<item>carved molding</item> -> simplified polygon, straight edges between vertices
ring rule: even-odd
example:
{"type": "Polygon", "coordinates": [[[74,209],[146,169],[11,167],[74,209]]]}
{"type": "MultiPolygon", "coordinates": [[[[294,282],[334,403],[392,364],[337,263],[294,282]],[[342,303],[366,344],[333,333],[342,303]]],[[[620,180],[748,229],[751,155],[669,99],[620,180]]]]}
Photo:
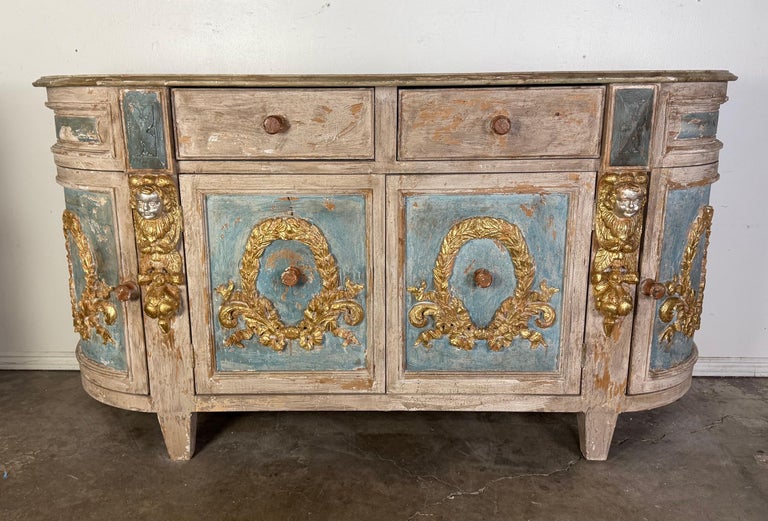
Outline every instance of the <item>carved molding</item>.
{"type": "Polygon", "coordinates": [[[244,327],[237,330],[225,340],[225,345],[244,348],[243,341],[250,339],[255,335],[260,343],[276,351],[284,351],[289,340],[297,340],[303,349],[311,350],[323,343],[324,332],[329,332],[343,340],[343,346],[360,343],[351,331],[339,327],[338,320],[341,314],[350,327],[358,324],[364,319],[364,309],[354,300],[364,287],[347,279],[342,287],[338,268],[325,237],[319,228],[307,221],[299,218],[267,218],[254,226],[246,245],[241,262],[240,276],[242,289],[236,289],[233,280],[215,289],[223,298],[218,315],[221,325],[227,329],[238,328],[240,316],[244,322],[244,327]],[[271,301],[259,294],[256,285],[262,257],[267,247],[276,240],[294,240],[305,244],[313,254],[317,270],[321,278],[323,288],[309,302],[300,322],[294,326],[285,325],[271,301]]]}
{"type": "Polygon", "coordinates": [[[107,325],[111,325],[115,323],[117,316],[115,305],[109,300],[112,288],[99,278],[93,252],[83,231],[81,223],[77,215],[66,209],[62,217],[64,234],[65,238],[69,273],[69,285],[74,329],[84,341],[90,339],[93,331],[101,337],[103,344],[114,343],[114,339],[106,328],[101,322],[107,325]],[[72,255],[73,245],[84,274],[85,281],[84,288],[78,300],[74,277],[74,268],[72,255]]]}
{"type": "Polygon", "coordinates": [[[432,341],[447,335],[450,344],[463,350],[472,350],[477,340],[486,340],[490,350],[499,351],[509,346],[516,337],[527,339],[532,349],[547,345],[541,332],[528,328],[528,323],[534,316],[536,326],[540,328],[552,327],[556,319],[556,312],[548,303],[552,296],[559,289],[548,287],[546,281],[541,282],[539,291],[532,290],[535,273],[535,263],[522,233],[518,227],[500,218],[486,217],[474,217],[456,223],[444,237],[433,271],[433,291],[426,291],[426,282],[422,281],[419,287],[406,288],[418,302],[409,310],[408,317],[413,327],[422,328],[427,326],[430,316],[434,323],[433,328],[420,334],[415,343],[430,348],[432,341]],[[457,255],[464,244],[473,239],[491,239],[506,248],[513,262],[516,284],[514,294],[502,302],[487,327],[481,328],[474,324],[462,300],[451,293],[449,283],[457,255]]]}
{"type": "Polygon", "coordinates": [[[178,250],[183,227],[177,189],[173,177],[165,175],[138,175],[130,177],[131,199],[139,258],[139,284],[145,288],[144,301],[144,311],[147,316],[157,320],[162,331],[166,333],[170,332],[170,321],[178,314],[181,304],[181,292],[179,287],[185,283],[182,258],[178,250]]]}
{"type": "Polygon", "coordinates": [[[667,289],[668,298],[664,301],[659,310],[659,318],[664,322],[669,324],[661,334],[660,341],[670,344],[675,332],[679,332],[688,337],[692,337],[700,327],[700,323],[706,279],[706,259],[711,230],[711,225],[714,211],[712,206],[703,206],[690,227],[678,274],[673,277],[671,281],[664,283],[667,289]],[[694,260],[699,250],[702,240],[705,240],[701,263],[701,271],[698,287],[694,289],[691,277],[694,260]]]}
{"type": "Polygon", "coordinates": [[[611,335],[617,323],[625,316],[629,315],[634,307],[633,295],[630,288],[638,283],[638,252],[642,238],[644,213],[647,191],[648,175],[644,172],[607,173],[599,180],[595,223],[595,232],[597,248],[591,271],[591,277],[596,309],[603,315],[603,329],[606,335],[611,335]]]}

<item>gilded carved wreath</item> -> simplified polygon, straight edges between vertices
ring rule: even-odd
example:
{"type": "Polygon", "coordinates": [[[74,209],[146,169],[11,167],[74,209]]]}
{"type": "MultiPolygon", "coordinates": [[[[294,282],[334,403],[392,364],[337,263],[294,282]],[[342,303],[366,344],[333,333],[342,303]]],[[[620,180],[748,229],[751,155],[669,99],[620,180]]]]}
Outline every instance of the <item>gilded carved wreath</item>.
{"type": "Polygon", "coordinates": [[[113,303],[109,300],[111,289],[97,274],[97,268],[94,256],[77,215],[69,210],[65,210],[62,217],[64,234],[65,238],[69,273],[69,285],[74,329],[84,341],[90,339],[93,331],[101,337],[103,344],[114,343],[114,339],[101,321],[108,325],[114,324],[117,318],[117,312],[113,303]],[[84,274],[85,284],[79,299],[78,299],[74,280],[73,245],[84,274]]]}
{"type": "Polygon", "coordinates": [[[251,338],[255,335],[260,343],[276,351],[284,351],[289,340],[297,340],[302,348],[309,351],[322,344],[325,331],[342,339],[344,346],[360,343],[352,332],[337,325],[341,314],[350,327],[358,324],[364,319],[364,311],[360,304],[354,300],[363,288],[361,284],[354,283],[347,279],[342,288],[338,268],[323,234],[315,225],[303,219],[292,217],[265,219],[254,226],[246,245],[240,267],[241,289],[236,289],[233,280],[215,289],[224,299],[219,309],[218,318],[222,326],[229,329],[239,327],[239,318],[243,318],[244,326],[225,339],[225,345],[244,348],[243,341],[251,338]],[[308,246],[314,256],[316,267],[322,282],[322,289],[310,300],[300,322],[293,326],[286,325],[270,300],[259,294],[256,284],[260,268],[260,260],[267,247],[276,240],[296,240],[308,246]]]}
{"type": "Polygon", "coordinates": [[[660,339],[670,345],[675,332],[679,332],[690,338],[700,327],[700,322],[706,278],[706,254],[709,243],[712,219],[714,211],[711,206],[703,206],[691,226],[688,235],[680,266],[680,272],[665,284],[668,296],[659,309],[659,318],[664,322],[669,324],[663,331],[660,339]],[[703,239],[704,247],[701,263],[701,270],[698,287],[694,288],[691,276],[694,260],[700,248],[703,239]]]}
{"type": "Polygon", "coordinates": [[[535,274],[535,264],[523,235],[518,227],[500,218],[488,217],[474,217],[457,222],[444,237],[433,271],[433,291],[426,291],[426,282],[422,281],[419,287],[408,287],[409,291],[418,303],[411,308],[408,314],[409,321],[414,327],[421,328],[427,326],[429,317],[433,320],[434,327],[420,334],[415,342],[429,348],[432,341],[447,335],[450,345],[465,350],[472,350],[477,341],[486,340],[490,350],[499,351],[508,347],[514,339],[519,337],[528,341],[532,349],[547,345],[541,332],[529,328],[528,323],[534,316],[536,326],[540,328],[552,327],[556,319],[556,312],[548,302],[559,289],[548,287],[546,281],[542,280],[539,291],[532,290],[535,274]],[[449,282],[459,250],[469,241],[475,239],[490,239],[506,248],[513,262],[516,281],[516,287],[513,294],[501,303],[487,327],[481,328],[474,324],[462,300],[451,293],[449,282]]]}

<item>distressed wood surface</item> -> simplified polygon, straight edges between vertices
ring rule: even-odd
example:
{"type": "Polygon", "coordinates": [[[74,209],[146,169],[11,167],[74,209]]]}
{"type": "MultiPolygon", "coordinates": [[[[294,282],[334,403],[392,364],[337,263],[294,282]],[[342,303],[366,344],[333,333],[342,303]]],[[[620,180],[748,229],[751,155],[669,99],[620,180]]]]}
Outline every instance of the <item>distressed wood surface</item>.
{"type": "Polygon", "coordinates": [[[604,87],[582,87],[576,88],[488,89],[452,89],[400,90],[399,158],[404,160],[539,157],[598,157],[604,92],[604,87]],[[499,117],[509,118],[510,126],[508,133],[500,135],[492,131],[492,121],[499,117]]]}
{"type": "MultiPolygon", "coordinates": [[[[188,274],[190,291],[193,335],[197,362],[196,367],[197,390],[201,393],[290,392],[300,393],[323,392],[384,392],[384,375],[383,276],[384,247],[383,212],[384,176],[341,176],[332,181],[314,176],[247,176],[239,178],[237,187],[228,187],[224,176],[201,175],[197,176],[183,176],[181,187],[182,201],[185,215],[191,216],[186,232],[186,246],[191,265],[197,267],[188,274]],[[366,365],[358,370],[280,370],[276,367],[258,371],[221,371],[216,360],[217,349],[235,350],[240,348],[220,345],[214,334],[218,310],[213,301],[214,290],[211,286],[211,243],[206,206],[206,196],[223,194],[240,196],[263,195],[287,199],[309,196],[329,197],[330,203],[334,195],[355,195],[364,197],[366,202],[365,214],[360,216],[367,231],[360,246],[370,268],[363,274],[366,291],[364,306],[367,331],[367,344],[364,348],[366,365]]],[[[290,351],[273,356],[291,357],[290,351]]],[[[236,218],[258,219],[258,217],[243,215],[236,218]]],[[[242,251],[235,251],[231,256],[240,258],[242,251]]],[[[314,356],[323,356],[323,350],[319,349],[314,356]]],[[[270,349],[263,346],[252,346],[253,349],[270,349]]],[[[347,350],[355,350],[356,346],[348,346],[347,350]]],[[[291,350],[302,349],[295,344],[291,350]]],[[[236,271],[232,276],[239,277],[236,271]]]]}
{"type": "MultiPolygon", "coordinates": [[[[406,265],[405,242],[410,231],[405,228],[403,199],[406,194],[432,195],[471,194],[479,198],[484,194],[551,194],[564,193],[569,195],[568,222],[591,222],[594,173],[569,173],[565,174],[530,174],[524,177],[492,175],[460,176],[408,176],[387,178],[388,202],[387,217],[388,251],[388,326],[391,334],[388,344],[388,391],[400,393],[424,392],[457,394],[477,392],[482,393],[578,393],[585,290],[581,282],[586,279],[590,227],[570,227],[567,232],[567,250],[564,255],[564,286],[560,288],[563,301],[558,346],[560,350],[556,369],[550,372],[538,373],[528,370],[518,371],[408,371],[406,349],[413,349],[408,343],[406,289],[415,282],[407,279],[402,267],[406,265]]],[[[422,254],[433,262],[436,252],[426,252],[422,254]]],[[[546,262],[542,257],[535,262],[546,262]]]]}
{"type": "Polygon", "coordinates": [[[369,89],[294,89],[281,91],[231,89],[175,89],[173,97],[178,157],[186,159],[373,159],[373,91],[369,89]],[[263,126],[267,117],[283,118],[285,129],[271,135],[263,126]]]}
{"type": "MultiPolygon", "coordinates": [[[[136,281],[137,265],[135,241],[130,206],[130,196],[126,177],[120,173],[77,170],[58,167],[57,182],[66,189],[104,194],[113,202],[111,219],[114,224],[113,230],[116,250],[114,259],[102,258],[101,262],[115,262],[118,272],[111,283],[117,284],[127,281],[136,281]]],[[[149,393],[141,304],[138,300],[122,302],[112,295],[111,301],[120,308],[122,314],[125,318],[121,335],[124,340],[125,371],[110,371],[102,365],[91,361],[84,355],[79,357],[81,370],[85,376],[101,386],[110,388],[118,391],[145,394],[149,393]]],[[[98,350],[113,350],[119,348],[115,346],[97,344],[92,348],[98,350]]]]}
{"type": "Polygon", "coordinates": [[[58,166],[75,169],[110,171],[124,171],[126,161],[120,108],[117,89],[100,87],[84,88],[61,87],[47,89],[48,99],[46,105],[54,111],[55,134],[56,141],[52,148],[55,162],[58,166]]]}
{"type": "Polygon", "coordinates": [[[211,87],[228,86],[251,87],[394,86],[439,86],[470,85],[474,86],[503,85],[513,86],[526,85],[600,84],[615,83],[723,82],[737,80],[736,76],[726,70],[692,70],[682,71],[660,70],[639,71],[600,71],[566,72],[562,71],[461,74],[360,75],[114,75],[46,76],[35,81],[33,85],[40,87],[65,86],[202,86],[211,87]]]}
{"type": "MultiPolygon", "coordinates": [[[[121,251],[121,271],[128,278],[137,271],[127,173],[171,173],[180,184],[185,228],[180,253],[188,255],[181,309],[166,334],[154,319],[141,317],[140,302],[127,303],[129,376],[97,364],[79,350],[84,389],[97,400],[122,408],[156,412],[171,459],[188,459],[194,451],[196,412],[236,410],[377,410],[556,411],[577,413],[581,447],[586,459],[606,459],[619,413],[658,407],[681,397],[689,387],[697,348],[690,342],[688,357],[652,371],[654,306],[629,288],[636,310],[606,335],[589,278],[596,180],[611,173],[644,170],[651,176],[639,277],[654,276],[661,258],[668,193],[704,190],[718,178],[716,126],[727,83],[736,77],[725,71],[633,71],[606,72],[369,76],[93,76],[41,78],[34,84],[47,87],[57,143],[52,147],[62,186],[112,194],[121,251]],[[222,370],[216,363],[207,194],[264,197],[326,197],[329,201],[358,193],[365,197],[365,365],[355,370],[222,370]],[[416,283],[407,267],[407,239],[417,227],[405,225],[405,201],[422,203],[436,197],[453,197],[455,204],[432,227],[461,215],[498,216],[520,224],[522,217],[504,201],[528,207],[515,197],[568,197],[567,216],[527,211],[554,221],[566,237],[557,297],[558,338],[545,338],[557,351],[555,366],[475,365],[409,367],[406,289],[416,283]],[[165,140],[165,164],[129,162],[126,142],[139,154],[144,136],[126,137],[121,103],[131,91],[157,93],[165,140]],[[631,102],[618,111],[611,101],[620,89],[651,89],[654,93],[653,112],[640,119],[631,102]],[[499,114],[510,118],[510,134],[494,135],[489,122],[499,114]],[[268,135],[263,124],[270,114],[282,118],[285,131],[268,135]]],[[[516,273],[502,254],[473,243],[456,260],[459,271],[471,271],[480,259],[508,278],[516,273]]],[[[495,300],[476,295],[453,276],[452,287],[467,303],[474,321],[487,322],[495,300]]],[[[552,262],[551,244],[533,257],[536,263],[552,262]]],[[[532,251],[541,242],[528,232],[532,251]]],[[[242,218],[251,220],[258,212],[254,206],[242,218]]],[[[432,282],[428,268],[419,278],[432,282]]]]}
{"type": "MultiPolygon", "coordinates": [[[[647,212],[652,218],[648,219],[646,226],[646,240],[640,266],[642,277],[662,282],[666,280],[660,268],[664,258],[664,246],[670,242],[681,247],[686,243],[691,217],[676,229],[669,229],[667,219],[681,211],[685,212],[687,206],[694,205],[693,212],[697,212],[700,206],[707,203],[701,197],[708,194],[709,186],[718,179],[717,164],[657,170],[652,177],[647,212]],[[676,201],[669,196],[679,193],[685,196],[690,190],[699,191],[706,188],[707,194],[696,194],[687,205],[685,199],[676,201]]],[[[652,356],[659,350],[658,325],[658,302],[650,297],[642,295],[638,298],[631,353],[628,393],[638,394],[661,390],[683,381],[691,370],[696,359],[696,349],[691,338],[684,360],[680,360],[665,371],[652,371],[652,356]]],[[[680,268],[673,266],[675,273],[680,268]]]]}

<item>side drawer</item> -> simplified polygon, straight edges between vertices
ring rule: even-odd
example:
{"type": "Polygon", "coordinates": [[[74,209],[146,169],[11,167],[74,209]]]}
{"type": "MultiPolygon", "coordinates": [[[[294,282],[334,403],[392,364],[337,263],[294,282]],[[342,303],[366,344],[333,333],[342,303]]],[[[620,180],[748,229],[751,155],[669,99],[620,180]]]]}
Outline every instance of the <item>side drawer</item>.
{"type": "Polygon", "coordinates": [[[604,86],[591,87],[442,89],[402,89],[399,94],[399,158],[404,160],[449,159],[496,159],[526,157],[598,157],[600,140],[604,93],[604,86]]]}
{"type": "Polygon", "coordinates": [[[181,159],[374,159],[373,125],[373,89],[175,89],[173,93],[177,155],[181,159]]]}

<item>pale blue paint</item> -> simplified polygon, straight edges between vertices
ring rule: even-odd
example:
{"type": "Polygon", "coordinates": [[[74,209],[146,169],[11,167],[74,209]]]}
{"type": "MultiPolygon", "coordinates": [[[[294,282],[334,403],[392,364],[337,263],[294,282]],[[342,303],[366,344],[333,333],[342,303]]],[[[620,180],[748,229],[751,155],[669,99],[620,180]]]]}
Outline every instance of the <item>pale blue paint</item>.
{"type": "Polygon", "coordinates": [[[100,143],[101,139],[98,133],[98,125],[97,118],[93,117],[65,116],[55,116],[55,124],[57,139],[61,142],[70,142],[62,134],[62,129],[66,127],[70,131],[63,134],[70,134],[77,142],[93,144],[100,143]]]}
{"type": "Polygon", "coordinates": [[[644,166],[648,164],[649,158],[651,127],[654,93],[653,88],[627,88],[615,90],[615,99],[611,141],[610,160],[611,166],[644,166]]]}
{"type": "Polygon", "coordinates": [[[676,139],[692,139],[711,138],[715,137],[717,129],[719,114],[718,110],[713,112],[703,112],[684,114],[681,119],[681,129],[676,139]]]}
{"type": "MultiPolygon", "coordinates": [[[[559,363],[566,235],[569,194],[494,194],[489,195],[410,195],[405,199],[406,245],[405,286],[412,287],[426,281],[428,290],[433,290],[433,267],[443,239],[454,223],[467,218],[485,216],[501,218],[519,227],[525,238],[536,265],[536,275],[532,289],[538,289],[541,281],[546,280],[548,285],[561,290],[549,300],[557,315],[557,321],[549,328],[539,330],[531,319],[528,326],[542,333],[549,347],[532,350],[528,341],[517,338],[506,350],[492,352],[485,341],[477,341],[473,350],[465,351],[450,345],[446,337],[432,341],[432,348],[414,345],[419,334],[433,327],[431,320],[426,328],[419,329],[411,326],[406,314],[416,302],[410,293],[405,293],[405,336],[406,370],[411,371],[556,371],[559,363]]],[[[491,320],[498,305],[514,292],[515,282],[512,260],[504,247],[489,239],[471,240],[460,250],[450,282],[451,287],[463,300],[475,324],[483,328],[491,320]],[[488,288],[474,288],[473,275],[477,268],[487,268],[494,276],[494,283],[488,288]]]]}
{"type": "MultiPolygon", "coordinates": [[[[710,185],[669,191],[666,209],[664,231],[658,275],[658,280],[667,282],[680,272],[680,265],[687,242],[690,228],[703,206],[709,203],[710,185]]],[[[678,332],[675,333],[670,343],[660,341],[661,334],[668,324],[660,320],[658,313],[666,297],[657,301],[652,339],[650,368],[655,371],[667,369],[677,366],[691,356],[694,340],[678,332]]],[[[697,290],[700,280],[702,258],[706,241],[702,240],[699,245],[699,251],[694,261],[691,274],[693,287],[697,290]]]]}
{"type": "MultiPolygon", "coordinates": [[[[119,256],[116,241],[113,202],[109,194],[98,192],[65,188],[65,198],[66,208],[78,216],[84,233],[90,245],[97,269],[97,274],[108,286],[116,286],[119,282],[119,256]]],[[[117,313],[117,319],[113,325],[108,326],[102,322],[115,341],[104,346],[103,339],[94,332],[88,340],[80,340],[79,345],[84,355],[99,364],[121,371],[127,371],[125,333],[125,320],[120,302],[113,297],[112,302],[115,306],[117,313]]],[[[77,299],[81,297],[85,284],[84,273],[74,242],[70,241],[72,251],[69,252],[73,263],[73,270],[77,299]]]]}
{"type": "Polygon", "coordinates": [[[125,121],[127,149],[129,164],[132,169],[167,169],[166,145],[164,131],[163,113],[158,93],[154,92],[134,91],[128,91],[124,93],[123,110],[125,121]]]}
{"type": "MultiPolygon", "coordinates": [[[[343,347],[341,339],[329,333],[325,333],[323,345],[306,352],[296,341],[290,342],[285,351],[277,352],[261,344],[254,338],[245,342],[245,349],[224,346],[224,340],[236,330],[221,327],[217,316],[222,300],[218,293],[213,292],[212,303],[216,366],[219,371],[288,371],[353,370],[365,368],[366,362],[368,311],[364,306],[367,294],[366,201],[364,195],[304,196],[233,194],[229,195],[207,195],[206,200],[207,230],[209,239],[211,288],[215,288],[231,280],[240,288],[240,262],[248,239],[254,226],[264,219],[290,216],[304,219],[314,224],[323,232],[339,269],[342,285],[347,279],[365,286],[355,300],[365,308],[365,319],[357,326],[348,326],[340,316],[338,324],[354,333],[360,344],[343,347]]],[[[277,240],[267,247],[262,258],[256,289],[272,301],[287,326],[299,322],[308,301],[320,290],[321,282],[313,256],[308,247],[300,242],[277,240]],[[285,288],[279,276],[288,265],[297,265],[304,274],[304,280],[292,288],[285,288]]]]}

